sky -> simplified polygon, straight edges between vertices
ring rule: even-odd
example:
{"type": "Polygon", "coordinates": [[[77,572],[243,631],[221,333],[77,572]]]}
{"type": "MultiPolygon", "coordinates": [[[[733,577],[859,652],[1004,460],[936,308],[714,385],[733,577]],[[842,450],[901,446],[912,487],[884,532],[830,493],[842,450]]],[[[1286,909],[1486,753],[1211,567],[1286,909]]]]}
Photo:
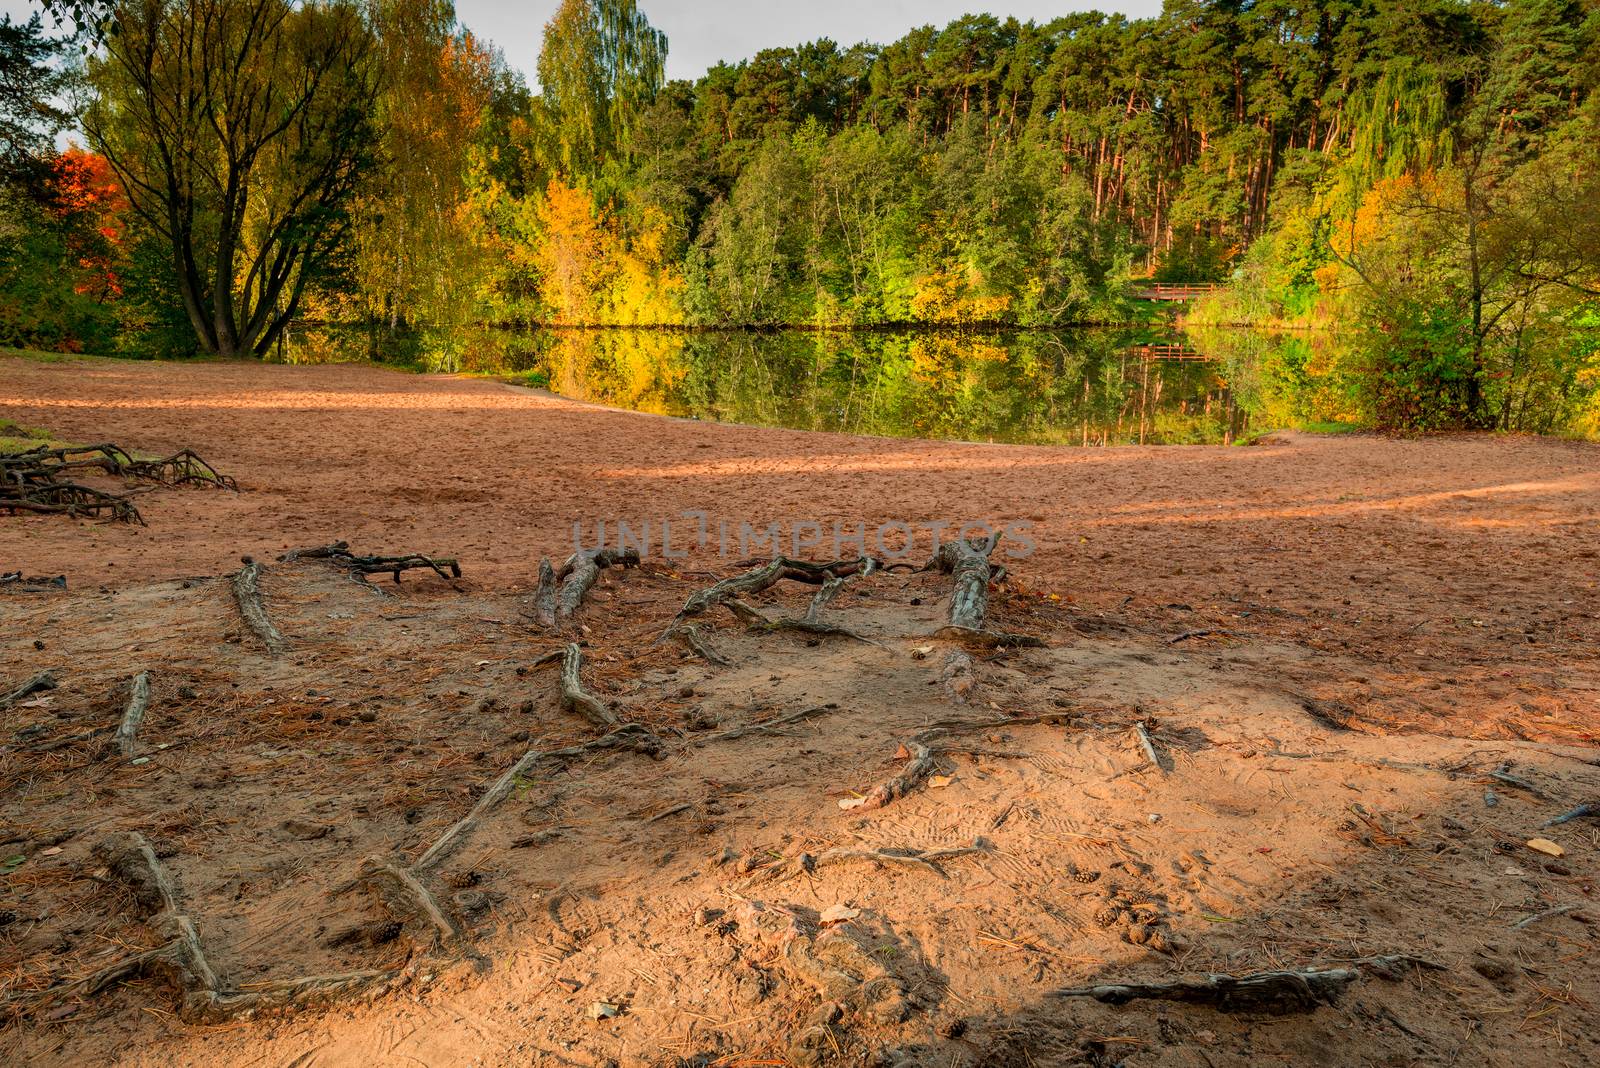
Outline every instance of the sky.
{"type": "MultiPolygon", "coordinates": [[[[716,62],[747,59],[763,48],[790,46],[826,36],[845,46],[863,41],[887,43],[924,24],[943,25],[971,10],[1044,22],[1069,12],[1096,8],[1144,18],[1159,13],[1161,0],[1121,0],[1096,3],[1091,0],[800,0],[638,0],[641,9],[654,26],[666,33],[669,43],[667,73],[669,78],[696,79],[716,62]]],[[[535,81],[537,55],[543,27],[558,6],[560,0],[455,0],[458,17],[468,28],[498,45],[512,65],[522,70],[532,86],[535,81]]]]}
{"type": "MultiPolygon", "coordinates": [[[[826,36],[844,46],[863,41],[886,44],[919,25],[942,25],[972,10],[1042,22],[1073,11],[1097,8],[1143,18],[1159,13],[1161,0],[1121,0],[1096,3],[1091,0],[800,0],[638,0],[650,22],[669,36],[668,78],[696,79],[716,62],[747,59],[763,48],[789,46],[826,36]]],[[[455,0],[459,20],[478,35],[493,41],[534,86],[542,28],[559,5],[559,0],[455,0]]],[[[38,7],[31,0],[0,0],[0,12],[22,20],[38,7]]]]}

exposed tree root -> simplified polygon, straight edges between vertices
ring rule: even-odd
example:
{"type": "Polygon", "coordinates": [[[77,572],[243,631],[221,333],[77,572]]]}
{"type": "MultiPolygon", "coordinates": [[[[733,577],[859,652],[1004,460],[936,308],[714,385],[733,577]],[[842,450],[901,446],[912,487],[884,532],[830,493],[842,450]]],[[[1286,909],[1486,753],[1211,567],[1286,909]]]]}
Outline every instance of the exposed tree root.
{"type": "MultiPolygon", "coordinates": [[[[672,627],[679,625],[684,619],[698,615],[736,598],[761,592],[786,579],[825,587],[831,580],[869,573],[877,568],[877,562],[869,557],[818,563],[778,556],[764,565],[720,581],[691,595],[673,621],[672,627]]],[[[822,602],[832,598],[832,592],[822,602]]]]}
{"type": "Polygon", "coordinates": [[[1436,968],[1441,966],[1409,956],[1369,957],[1342,968],[1261,971],[1244,975],[1212,974],[1202,979],[1185,979],[1156,983],[1111,983],[1050,991],[1048,996],[1068,998],[1087,997],[1112,1005],[1121,1005],[1137,999],[1156,999],[1208,1005],[1224,1012],[1264,1012],[1274,1014],[1310,1013],[1320,1005],[1333,1003],[1346,987],[1369,972],[1391,979],[1413,965],[1436,968]]]}
{"type": "Polygon", "coordinates": [[[753,735],[782,733],[785,727],[837,710],[840,706],[836,703],[829,703],[824,705],[809,707],[761,723],[745,725],[698,739],[695,744],[701,745],[727,741],[753,735]]]}
{"type": "Polygon", "coordinates": [[[428,951],[435,951],[441,948],[459,949],[466,944],[463,932],[414,873],[420,865],[408,869],[397,867],[378,857],[369,857],[363,866],[360,880],[374,886],[388,911],[401,922],[413,942],[428,951]]]}
{"type": "Polygon", "coordinates": [[[280,562],[317,559],[326,560],[345,569],[350,577],[363,583],[367,583],[367,575],[389,573],[397,585],[402,572],[413,569],[428,569],[446,581],[461,578],[461,570],[458,559],[451,557],[431,557],[421,554],[409,554],[394,556],[365,556],[351,553],[347,542],[340,541],[327,546],[291,551],[278,557],[280,562]]]}
{"type": "Polygon", "coordinates": [[[731,666],[732,662],[712,647],[695,624],[683,623],[673,627],[663,635],[663,639],[672,638],[680,640],[692,651],[713,665],[722,667],[731,666]]]}
{"type": "Polygon", "coordinates": [[[475,832],[483,817],[508,797],[524,777],[538,764],[547,760],[563,761],[614,748],[633,748],[650,754],[659,750],[660,740],[640,725],[626,724],[600,738],[566,748],[548,751],[529,750],[492,784],[469,813],[440,836],[410,868],[416,872],[427,872],[451,855],[475,832]]]}
{"type": "Polygon", "coordinates": [[[844,637],[872,645],[882,647],[880,643],[846,627],[808,618],[781,617],[775,619],[764,617],[760,621],[752,623],[750,630],[770,633],[786,630],[792,630],[813,635],[844,637]]]}
{"type": "Polygon", "coordinates": [[[952,575],[953,585],[948,615],[949,626],[972,632],[982,632],[987,609],[988,587],[996,571],[989,559],[1001,536],[999,531],[986,538],[976,539],[961,538],[941,544],[925,569],[952,575]]]}
{"type": "Polygon", "coordinates": [[[8,710],[17,703],[35,693],[56,689],[58,683],[52,671],[45,671],[37,674],[10,692],[0,697],[0,711],[8,710]]]}
{"type": "Polygon", "coordinates": [[[935,632],[934,637],[956,641],[970,648],[985,650],[1008,648],[1046,648],[1047,644],[1044,640],[1032,635],[1018,633],[966,628],[948,624],[935,632]]]}
{"type": "Polygon", "coordinates": [[[563,654],[560,681],[562,707],[582,715],[595,725],[604,728],[615,727],[619,721],[614,712],[601,700],[583,688],[580,676],[581,662],[581,649],[577,643],[568,643],[563,654]]]}
{"type": "MultiPolygon", "coordinates": [[[[609,567],[637,567],[640,563],[639,550],[631,548],[604,548],[578,551],[570,555],[553,577],[561,585],[555,595],[556,621],[563,621],[573,616],[581,606],[585,597],[597,581],[601,571],[609,567]]],[[[541,566],[541,583],[544,570],[541,566]]]]}
{"type": "Polygon", "coordinates": [[[1166,763],[1162,759],[1144,722],[1136,722],[1133,727],[1136,738],[1149,762],[1160,772],[1165,775],[1168,770],[1166,763]]]}
{"type": "Polygon", "coordinates": [[[867,861],[879,866],[901,866],[931,871],[941,877],[948,877],[944,870],[939,866],[940,862],[972,855],[988,853],[989,849],[979,843],[972,846],[928,851],[913,849],[886,849],[868,850],[838,849],[828,850],[816,856],[809,867],[818,868],[834,864],[858,861],[867,861]]]}
{"type": "Polygon", "coordinates": [[[1541,827],[1549,827],[1564,824],[1583,817],[1600,818],[1600,803],[1591,803],[1579,805],[1567,812],[1545,822],[1541,827]]]}
{"type": "Polygon", "coordinates": [[[883,807],[919,788],[936,768],[936,758],[942,753],[961,753],[1014,760],[1024,755],[1013,752],[934,744],[939,739],[951,734],[1042,724],[1059,724],[1071,721],[1069,713],[1049,713],[1034,716],[978,721],[946,721],[923,730],[900,747],[906,756],[900,772],[858,800],[841,802],[841,807],[874,809],[883,807]]]}
{"type": "Polygon", "coordinates": [[[111,493],[76,483],[71,476],[78,471],[96,471],[108,476],[142,480],[171,486],[204,485],[237,490],[235,480],[218,472],[189,449],[160,460],[136,460],[122,447],[109,443],[90,446],[61,448],[41,447],[21,453],[0,455],[0,511],[87,516],[125,522],[145,522],[128,494],[111,493]]]}
{"type": "Polygon", "coordinates": [[[242,558],[244,566],[233,576],[232,587],[241,615],[247,625],[262,641],[271,655],[279,655],[287,649],[287,642],[268,616],[259,586],[259,578],[263,570],[262,566],[247,556],[242,558]]]}
{"type": "Polygon", "coordinates": [[[0,588],[12,588],[25,592],[42,592],[67,589],[67,581],[65,575],[49,576],[28,576],[20,571],[0,573],[0,588]]]}
{"type": "Polygon", "coordinates": [[[955,650],[947,656],[941,671],[941,683],[947,695],[951,700],[965,704],[970,698],[976,684],[972,658],[965,651],[955,650]]]}
{"type": "Polygon", "coordinates": [[[882,808],[918,788],[935,769],[936,765],[934,752],[919,740],[912,740],[904,746],[908,753],[900,772],[869,792],[857,807],[867,809],[882,808]]]}
{"type": "Polygon", "coordinates": [[[151,691],[150,674],[146,671],[134,676],[129,685],[129,698],[115,737],[118,750],[124,758],[136,755],[138,732],[145,716],[149,704],[151,691]]]}
{"type": "Polygon", "coordinates": [[[540,627],[550,628],[556,625],[556,595],[557,591],[554,568],[548,558],[543,558],[540,563],[538,581],[533,599],[531,616],[540,627]]]}
{"type": "Polygon", "coordinates": [[[112,522],[125,522],[146,525],[142,515],[128,496],[114,494],[72,482],[52,482],[39,485],[20,485],[0,484],[0,510],[14,514],[21,512],[36,514],[63,514],[75,517],[99,518],[112,522]]]}

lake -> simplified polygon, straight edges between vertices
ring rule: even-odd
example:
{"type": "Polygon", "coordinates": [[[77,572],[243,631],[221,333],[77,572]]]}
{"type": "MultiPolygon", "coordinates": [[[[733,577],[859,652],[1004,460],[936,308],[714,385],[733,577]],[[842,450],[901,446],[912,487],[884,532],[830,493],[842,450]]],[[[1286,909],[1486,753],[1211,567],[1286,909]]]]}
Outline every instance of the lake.
{"type": "Polygon", "coordinates": [[[997,333],[895,332],[690,332],[635,330],[496,331],[478,345],[464,370],[537,373],[559,395],[646,412],[713,421],[861,434],[971,441],[1087,445],[1136,444],[1228,444],[1252,432],[1283,425],[1295,404],[1290,385],[1311,356],[1313,342],[1304,335],[1276,335],[1244,330],[1179,331],[1086,328],[1070,330],[997,333]]]}

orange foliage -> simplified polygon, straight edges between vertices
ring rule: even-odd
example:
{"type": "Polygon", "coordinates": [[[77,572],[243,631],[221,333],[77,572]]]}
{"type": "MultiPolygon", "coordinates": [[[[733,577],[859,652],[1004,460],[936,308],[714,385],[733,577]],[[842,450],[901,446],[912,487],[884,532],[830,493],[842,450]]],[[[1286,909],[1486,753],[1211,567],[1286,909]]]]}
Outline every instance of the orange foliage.
{"type": "Polygon", "coordinates": [[[103,157],[74,145],[57,155],[52,165],[51,191],[53,200],[52,210],[59,219],[75,223],[69,243],[83,276],[75,285],[77,293],[95,295],[101,299],[122,294],[122,288],[115,271],[115,259],[124,242],[126,228],[124,218],[130,204],[109,164],[103,157]]]}

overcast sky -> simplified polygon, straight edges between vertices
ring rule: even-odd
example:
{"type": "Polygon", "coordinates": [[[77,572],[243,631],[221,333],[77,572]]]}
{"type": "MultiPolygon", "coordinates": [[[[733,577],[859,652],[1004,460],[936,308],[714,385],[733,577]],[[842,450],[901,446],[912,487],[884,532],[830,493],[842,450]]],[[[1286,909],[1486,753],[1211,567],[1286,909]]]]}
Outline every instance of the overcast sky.
{"type": "MultiPolygon", "coordinates": [[[[1098,4],[1088,0],[759,0],[640,0],[640,7],[653,24],[667,34],[669,41],[668,77],[695,79],[716,61],[747,59],[763,48],[793,45],[826,36],[845,46],[862,41],[888,43],[920,24],[942,25],[972,10],[1042,22],[1072,11],[1099,8],[1143,17],[1158,13],[1161,0],[1120,0],[1098,4]]],[[[541,31],[560,0],[456,0],[457,13],[462,23],[500,47],[511,64],[523,71],[533,86],[541,31]]],[[[0,0],[0,11],[24,19],[38,6],[26,0],[0,0]]]]}

